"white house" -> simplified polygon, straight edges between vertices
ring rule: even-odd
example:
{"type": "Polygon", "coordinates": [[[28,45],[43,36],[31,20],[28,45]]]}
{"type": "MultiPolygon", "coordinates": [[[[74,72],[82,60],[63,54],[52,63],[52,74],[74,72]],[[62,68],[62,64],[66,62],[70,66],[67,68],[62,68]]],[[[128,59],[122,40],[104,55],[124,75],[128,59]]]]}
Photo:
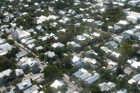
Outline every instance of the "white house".
{"type": "Polygon", "coordinates": [[[89,78],[85,80],[85,84],[88,86],[89,86],[100,78],[100,74],[96,73],[94,73],[94,76],[92,76],[89,78]]]}
{"type": "Polygon", "coordinates": [[[14,29],[12,29],[11,34],[13,39],[17,40],[21,40],[22,39],[31,37],[31,34],[27,32],[20,29],[16,29],[14,32],[14,29]]]}
{"type": "Polygon", "coordinates": [[[109,47],[113,49],[115,49],[119,46],[118,45],[115,41],[110,41],[112,42],[108,42],[107,45],[109,47]]]}
{"type": "Polygon", "coordinates": [[[101,48],[104,52],[105,50],[105,53],[110,54],[112,53],[112,50],[111,50],[106,47],[102,46],[101,48]]]}
{"type": "Polygon", "coordinates": [[[46,51],[48,52],[43,53],[49,57],[51,57],[51,58],[55,56],[55,53],[50,51],[46,51]]]}
{"type": "Polygon", "coordinates": [[[118,59],[121,57],[121,54],[117,53],[113,51],[111,55],[118,59]]]}
{"type": "Polygon", "coordinates": [[[138,6],[140,1],[136,0],[137,1],[132,0],[127,2],[129,3],[128,4],[133,6],[135,6],[133,7],[138,6]]]}
{"type": "Polygon", "coordinates": [[[86,40],[86,38],[82,35],[77,35],[76,38],[77,41],[81,41],[81,42],[86,40]]]}
{"type": "Polygon", "coordinates": [[[132,21],[135,25],[137,22],[140,18],[140,13],[132,11],[130,12],[128,12],[127,20],[130,21],[132,21]]]}
{"type": "Polygon", "coordinates": [[[57,89],[57,88],[62,86],[65,85],[63,81],[61,81],[55,80],[50,86],[57,89]]]}
{"type": "Polygon", "coordinates": [[[88,73],[88,71],[83,68],[79,69],[77,72],[73,73],[73,77],[74,76],[77,78],[83,74],[86,73],[88,73]]]}
{"type": "Polygon", "coordinates": [[[73,47],[73,48],[77,47],[81,47],[81,45],[73,41],[69,42],[66,44],[73,47]]]}
{"type": "Polygon", "coordinates": [[[140,74],[138,74],[134,76],[127,82],[130,84],[132,84],[138,82],[140,79],[140,74]]]}
{"type": "Polygon", "coordinates": [[[59,42],[57,43],[53,43],[51,46],[54,48],[60,47],[63,48],[65,47],[65,45],[59,42]]]}
{"type": "Polygon", "coordinates": [[[80,58],[76,56],[74,56],[72,60],[72,63],[76,66],[81,67],[84,61],[83,62],[83,58],[80,58]]]}
{"type": "Polygon", "coordinates": [[[63,10],[59,10],[58,14],[63,15],[61,16],[65,16],[65,12],[63,10]]]}
{"type": "Polygon", "coordinates": [[[84,74],[83,74],[80,76],[79,77],[80,80],[84,80],[92,76],[91,75],[90,73],[86,73],[84,74]]]}
{"type": "Polygon", "coordinates": [[[130,39],[131,36],[133,36],[134,32],[133,30],[127,30],[123,32],[123,34],[125,37],[130,39]]]}
{"type": "Polygon", "coordinates": [[[118,36],[114,38],[115,41],[120,44],[123,42],[125,41],[123,40],[125,40],[123,36],[118,36]]]}
{"type": "Polygon", "coordinates": [[[115,87],[116,84],[112,82],[107,82],[109,83],[103,82],[105,83],[100,83],[99,86],[101,89],[101,91],[108,91],[112,88],[115,87]]]}

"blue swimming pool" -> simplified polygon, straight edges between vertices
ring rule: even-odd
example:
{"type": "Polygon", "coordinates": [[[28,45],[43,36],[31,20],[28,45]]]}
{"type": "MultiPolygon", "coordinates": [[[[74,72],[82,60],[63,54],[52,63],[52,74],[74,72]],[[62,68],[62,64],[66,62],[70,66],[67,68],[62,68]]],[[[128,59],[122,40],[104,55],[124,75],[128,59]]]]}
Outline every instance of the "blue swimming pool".
{"type": "Polygon", "coordinates": [[[125,93],[126,91],[126,89],[122,89],[121,91],[125,93]]]}

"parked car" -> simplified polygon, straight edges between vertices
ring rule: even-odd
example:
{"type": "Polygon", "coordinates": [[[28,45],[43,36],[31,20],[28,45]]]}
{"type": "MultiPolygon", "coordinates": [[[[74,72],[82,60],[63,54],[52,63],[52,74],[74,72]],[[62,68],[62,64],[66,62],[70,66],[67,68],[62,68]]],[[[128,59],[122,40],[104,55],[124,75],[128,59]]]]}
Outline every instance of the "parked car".
{"type": "Polygon", "coordinates": [[[77,84],[73,81],[72,82],[73,84],[77,84]]]}

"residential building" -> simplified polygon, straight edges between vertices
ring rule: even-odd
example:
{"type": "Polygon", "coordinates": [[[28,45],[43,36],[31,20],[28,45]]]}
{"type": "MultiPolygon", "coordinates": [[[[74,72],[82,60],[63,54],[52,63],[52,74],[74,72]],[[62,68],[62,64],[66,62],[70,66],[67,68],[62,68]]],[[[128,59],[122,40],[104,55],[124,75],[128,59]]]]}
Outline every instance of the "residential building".
{"type": "Polygon", "coordinates": [[[132,71],[131,69],[127,68],[125,68],[124,71],[125,74],[130,75],[132,71]]]}
{"type": "Polygon", "coordinates": [[[85,56],[84,61],[85,63],[88,62],[92,65],[97,65],[99,63],[95,60],[97,59],[86,58],[85,56]]]}
{"type": "Polygon", "coordinates": [[[105,51],[106,54],[111,54],[112,52],[112,50],[111,50],[106,47],[102,46],[101,48],[104,52],[105,51]]]}
{"type": "Polygon", "coordinates": [[[28,47],[31,51],[32,50],[35,48],[35,44],[29,44],[28,47]]]}
{"type": "Polygon", "coordinates": [[[16,77],[20,77],[24,76],[24,73],[22,69],[16,69],[15,71],[16,77]]]}
{"type": "Polygon", "coordinates": [[[89,73],[86,73],[82,74],[80,77],[79,75],[79,79],[83,81],[84,80],[89,78],[90,76],[91,78],[91,74],[89,73]]]}
{"type": "Polygon", "coordinates": [[[136,32],[136,34],[135,32],[133,36],[136,40],[140,40],[140,32],[136,32]]]}
{"type": "Polygon", "coordinates": [[[58,14],[63,15],[61,16],[65,16],[65,12],[63,10],[59,10],[58,14]]]}
{"type": "Polygon", "coordinates": [[[34,73],[35,73],[39,71],[40,71],[39,64],[35,59],[31,58],[28,59],[22,63],[21,63],[20,67],[21,65],[22,70],[32,69],[30,70],[34,73]]]}
{"type": "Polygon", "coordinates": [[[11,34],[13,39],[17,40],[21,40],[22,39],[31,37],[31,34],[25,31],[20,29],[15,29],[17,30],[12,29],[11,34]]]}
{"type": "Polygon", "coordinates": [[[130,23],[125,20],[121,20],[116,24],[123,25],[123,26],[130,25],[128,24],[130,23]]]}
{"type": "Polygon", "coordinates": [[[97,56],[98,56],[98,52],[97,54],[94,50],[90,50],[86,52],[86,54],[87,56],[91,54],[93,54],[97,56]]]}
{"type": "Polygon", "coordinates": [[[6,80],[10,80],[14,78],[15,78],[15,74],[14,73],[11,69],[6,69],[8,70],[5,70],[1,72],[0,73],[0,79],[3,83],[6,82],[8,81],[6,80]]]}
{"type": "Polygon", "coordinates": [[[140,79],[140,74],[136,74],[138,75],[134,75],[128,82],[130,84],[132,84],[138,82],[140,79]]]}
{"type": "Polygon", "coordinates": [[[73,76],[77,78],[83,74],[86,73],[88,73],[88,71],[82,68],[77,71],[78,72],[73,73],[73,76]]]}
{"type": "Polygon", "coordinates": [[[36,92],[39,88],[40,89],[37,85],[33,85],[33,86],[23,91],[23,93],[38,93],[36,92]]]}
{"type": "Polygon", "coordinates": [[[137,22],[140,18],[140,13],[132,11],[130,12],[128,12],[127,20],[133,22],[131,23],[137,24],[137,22]]]}
{"type": "Polygon", "coordinates": [[[57,88],[62,86],[65,85],[63,81],[61,81],[55,80],[50,86],[57,89],[57,88]]]}
{"type": "Polygon", "coordinates": [[[76,38],[76,40],[81,42],[86,40],[86,38],[82,35],[77,35],[76,38]]]}
{"type": "Polygon", "coordinates": [[[113,26],[108,26],[108,30],[113,32],[116,33],[120,30],[121,30],[121,26],[115,25],[113,26]]]}
{"type": "Polygon", "coordinates": [[[104,83],[100,83],[99,86],[101,89],[101,91],[108,91],[112,88],[115,87],[116,84],[112,82],[105,83],[104,81],[104,83]]]}
{"type": "Polygon", "coordinates": [[[23,51],[20,52],[15,55],[18,61],[21,57],[27,56],[25,55],[27,54],[23,51]]]}
{"type": "Polygon", "coordinates": [[[81,47],[81,45],[73,41],[69,42],[66,44],[73,47],[73,48],[77,47],[81,47]]]}
{"type": "Polygon", "coordinates": [[[36,49],[37,51],[43,49],[43,47],[41,46],[40,46],[36,47],[36,49]]]}
{"type": "Polygon", "coordinates": [[[43,53],[49,57],[51,57],[51,58],[55,56],[55,53],[50,51],[46,51],[48,52],[43,53]]]}
{"type": "Polygon", "coordinates": [[[29,80],[31,79],[26,79],[28,80],[25,80],[18,84],[16,84],[16,88],[17,90],[22,92],[27,89],[31,87],[32,85],[31,81],[29,80]]]}
{"type": "Polygon", "coordinates": [[[107,43],[107,46],[113,49],[115,49],[119,46],[118,45],[115,41],[110,41],[112,42],[107,43]]]}
{"type": "Polygon", "coordinates": [[[135,0],[137,1],[132,0],[127,2],[129,3],[128,4],[134,7],[137,6],[138,6],[140,1],[135,0]]]}
{"type": "Polygon", "coordinates": [[[9,50],[10,52],[12,50],[12,46],[8,43],[4,43],[0,45],[0,55],[3,56],[7,54],[9,50]]]}
{"type": "Polygon", "coordinates": [[[121,57],[121,54],[117,53],[113,51],[111,55],[118,59],[121,57]]]}
{"type": "Polygon", "coordinates": [[[97,81],[100,77],[100,74],[96,73],[94,73],[94,76],[92,76],[89,78],[85,80],[85,84],[88,86],[89,86],[93,83],[97,81]]]}
{"type": "Polygon", "coordinates": [[[122,44],[123,41],[124,43],[124,39],[125,40],[123,36],[118,36],[113,39],[117,42],[117,43],[122,44]]]}
{"type": "Polygon", "coordinates": [[[65,45],[59,42],[55,43],[54,42],[51,46],[54,48],[60,47],[64,49],[65,45]]]}
{"type": "Polygon", "coordinates": [[[82,66],[84,61],[83,62],[83,58],[80,58],[76,56],[74,56],[72,60],[72,63],[76,66],[81,67],[82,66]]]}
{"type": "Polygon", "coordinates": [[[125,38],[129,38],[129,40],[131,36],[132,37],[135,31],[131,30],[127,30],[123,32],[123,34],[125,38]]]}

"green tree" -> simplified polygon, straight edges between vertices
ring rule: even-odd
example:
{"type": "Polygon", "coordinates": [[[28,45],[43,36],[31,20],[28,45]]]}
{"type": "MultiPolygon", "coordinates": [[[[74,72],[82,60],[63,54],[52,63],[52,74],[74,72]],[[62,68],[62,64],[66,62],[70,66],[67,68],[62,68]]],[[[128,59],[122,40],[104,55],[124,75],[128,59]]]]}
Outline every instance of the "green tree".
{"type": "Polygon", "coordinates": [[[10,39],[5,40],[10,44],[14,45],[12,44],[14,44],[14,40],[10,39]]]}
{"type": "Polygon", "coordinates": [[[90,89],[91,93],[101,93],[100,87],[96,84],[95,85],[94,83],[90,89]]]}
{"type": "Polygon", "coordinates": [[[59,57],[63,57],[62,56],[63,51],[61,47],[58,47],[54,49],[55,55],[56,53],[59,57]]]}
{"type": "Polygon", "coordinates": [[[50,65],[46,67],[46,69],[45,67],[43,71],[45,78],[49,81],[51,81],[57,79],[61,79],[62,77],[62,73],[60,69],[59,69],[54,65],[50,65]]]}
{"type": "Polygon", "coordinates": [[[39,56],[40,59],[44,60],[45,56],[45,54],[44,53],[40,53],[39,56]]]}

